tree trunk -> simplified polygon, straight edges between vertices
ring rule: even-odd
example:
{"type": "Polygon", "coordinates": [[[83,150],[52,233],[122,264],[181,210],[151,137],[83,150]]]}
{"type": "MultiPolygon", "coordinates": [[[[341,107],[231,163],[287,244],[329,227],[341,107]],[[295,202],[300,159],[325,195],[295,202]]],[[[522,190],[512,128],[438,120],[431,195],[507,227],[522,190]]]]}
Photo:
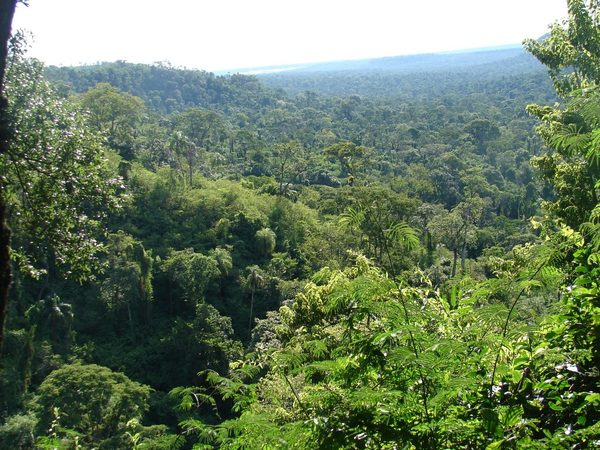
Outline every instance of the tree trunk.
{"type": "Polygon", "coordinates": [[[462,247],[461,254],[461,271],[464,276],[466,265],[466,251],[467,247],[466,242],[464,242],[462,247]]]}
{"type": "Polygon", "coordinates": [[[6,68],[8,49],[8,41],[10,36],[12,21],[17,2],[17,0],[0,0],[0,92],[3,92],[5,72],[6,68]]]}
{"type": "Polygon", "coordinates": [[[457,261],[458,257],[458,250],[459,249],[455,248],[453,250],[453,263],[452,267],[451,278],[454,278],[456,274],[457,261]]]}
{"type": "Polygon", "coordinates": [[[193,179],[193,156],[190,149],[190,151],[188,151],[187,159],[188,165],[188,173],[189,185],[190,189],[192,187],[193,179]]]}
{"type": "Polygon", "coordinates": [[[4,333],[4,328],[8,307],[8,294],[12,280],[12,276],[10,256],[10,243],[11,231],[7,224],[6,217],[6,205],[4,195],[4,189],[0,186],[0,349],[2,348],[4,333]]]}
{"type": "Polygon", "coordinates": [[[131,309],[129,301],[128,302],[127,300],[126,305],[128,316],[129,325],[131,334],[133,335],[134,333],[134,329],[132,315],[131,309]]]}
{"type": "Polygon", "coordinates": [[[173,303],[173,288],[170,277],[167,282],[168,284],[168,293],[169,307],[169,311],[172,316],[174,312],[173,303]]]}
{"type": "Polygon", "coordinates": [[[434,259],[434,253],[435,247],[433,243],[432,234],[428,231],[425,232],[426,254],[426,258],[425,265],[428,267],[432,265],[433,265],[434,259]]]}
{"type": "Polygon", "coordinates": [[[253,314],[254,298],[255,288],[254,286],[252,287],[251,296],[250,313],[249,317],[248,334],[248,342],[250,342],[251,338],[252,324],[253,314]]]}
{"type": "MultiPolygon", "coordinates": [[[[10,36],[12,21],[17,2],[17,0],[0,0],[0,156],[7,153],[9,142],[11,138],[7,116],[8,101],[4,94],[4,84],[8,51],[8,41],[10,36]]],[[[4,328],[8,306],[8,294],[12,279],[12,275],[10,257],[10,245],[11,231],[7,223],[7,211],[5,187],[0,184],[0,350],[1,350],[4,338],[4,328]]]]}
{"type": "Polygon", "coordinates": [[[36,328],[35,324],[28,329],[26,336],[25,352],[23,368],[23,393],[27,393],[31,384],[33,359],[35,354],[35,347],[34,343],[35,339],[36,328]]]}

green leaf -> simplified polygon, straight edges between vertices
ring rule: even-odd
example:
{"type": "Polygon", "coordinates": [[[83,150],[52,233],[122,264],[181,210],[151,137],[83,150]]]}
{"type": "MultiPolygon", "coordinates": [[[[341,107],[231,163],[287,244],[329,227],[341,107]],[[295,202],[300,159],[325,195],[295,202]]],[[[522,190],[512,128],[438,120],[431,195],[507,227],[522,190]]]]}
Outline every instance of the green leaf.
{"type": "Polygon", "coordinates": [[[486,445],[486,450],[496,450],[501,448],[504,443],[504,440],[499,440],[501,441],[495,441],[490,444],[487,447],[486,445]]]}
{"type": "Polygon", "coordinates": [[[563,407],[558,404],[554,402],[549,402],[548,405],[550,408],[551,409],[555,411],[560,412],[564,410],[564,407],[563,407]]]}

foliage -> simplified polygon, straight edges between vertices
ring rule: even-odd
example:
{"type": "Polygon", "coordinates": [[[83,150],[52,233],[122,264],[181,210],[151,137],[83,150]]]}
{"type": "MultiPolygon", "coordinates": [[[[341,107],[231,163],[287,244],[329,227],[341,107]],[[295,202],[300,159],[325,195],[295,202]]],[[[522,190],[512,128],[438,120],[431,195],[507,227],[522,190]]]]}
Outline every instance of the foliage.
{"type": "Polygon", "coordinates": [[[47,296],[32,306],[26,311],[25,316],[30,325],[30,333],[48,337],[57,352],[64,352],[69,348],[69,344],[72,339],[72,329],[74,316],[71,304],[63,302],[56,294],[47,296]]]}
{"type": "Polygon", "coordinates": [[[201,71],[180,69],[164,64],[159,64],[151,66],[142,64],[131,64],[121,61],[77,68],[73,67],[66,68],[48,67],[48,76],[67,89],[72,89],[76,92],[85,92],[99,82],[109,83],[118,88],[142,99],[151,108],[162,113],[178,112],[192,107],[229,109],[231,103],[243,105],[245,109],[259,111],[276,101],[268,90],[254,77],[237,74],[230,77],[220,76],[201,71]]]}
{"type": "MultiPolygon", "coordinates": [[[[193,419],[181,422],[186,431],[197,434],[201,443],[229,448],[262,447],[267,448],[398,448],[398,443],[408,448],[591,448],[597,444],[598,335],[597,312],[597,214],[585,224],[597,207],[595,158],[584,159],[595,152],[595,86],[586,85],[587,90],[575,92],[566,109],[530,108],[544,121],[540,130],[546,143],[557,148],[562,167],[541,164],[542,159],[556,157],[552,152],[536,161],[556,190],[556,202],[546,211],[558,213],[558,222],[546,217],[542,232],[545,242],[514,247],[512,258],[489,259],[494,271],[486,282],[476,283],[466,278],[453,283],[448,297],[433,289],[426,278],[411,286],[400,280],[392,280],[361,255],[347,270],[322,269],[291,304],[279,308],[280,321],[273,324],[278,339],[267,338],[277,345],[256,345],[257,351],[235,365],[229,378],[213,374],[208,377],[221,396],[232,399],[238,417],[213,426],[193,419]],[[548,315],[539,327],[528,328],[520,315],[537,295],[546,296],[566,279],[558,314],[548,315]]],[[[427,230],[443,238],[454,254],[453,277],[458,254],[464,255],[478,241],[478,228],[486,214],[485,202],[479,194],[490,190],[473,171],[465,181],[471,195],[455,200],[451,212],[426,220],[427,230]]],[[[582,1],[569,2],[574,36],[583,28],[595,34],[596,2],[585,9],[582,1]]],[[[465,128],[483,153],[485,142],[500,137],[499,130],[488,123],[473,121],[465,128]]],[[[350,207],[341,216],[340,224],[350,230],[360,230],[373,211],[350,207]]],[[[463,163],[456,157],[446,158],[453,168],[463,169],[463,163]]],[[[342,113],[351,119],[354,105],[347,101],[342,113]]],[[[575,60],[575,75],[585,70],[575,60]]],[[[593,35],[582,44],[594,47],[593,35]]],[[[371,226],[362,231],[365,237],[377,227],[371,226]]],[[[185,400],[191,392],[182,392],[184,404],[193,405],[185,400]]],[[[202,393],[197,401],[213,401],[202,393]]],[[[553,34],[549,43],[558,42],[553,34]]]]}
{"type": "Polygon", "coordinates": [[[556,99],[529,58],[509,52],[511,61],[487,60],[480,69],[413,74],[393,72],[394,61],[381,73],[293,75],[295,96],[271,89],[256,78],[239,75],[222,77],[160,65],[105,64],[80,68],[50,68],[49,73],[63,81],[54,88],[41,77],[39,63],[14,56],[13,117],[20,130],[12,158],[4,158],[18,250],[14,258],[39,279],[16,276],[0,384],[3,396],[0,440],[49,448],[216,448],[583,448],[598,445],[598,251],[600,239],[597,204],[599,99],[596,84],[597,2],[570,1],[570,20],[553,28],[548,40],[528,45],[550,68],[564,102],[553,107],[533,106],[528,110],[540,120],[540,140],[530,133],[535,120],[522,110],[527,102],[549,103],[556,99]],[[82,285],[62,280],[56,264],[88,277],[82,285]],[[65,182],[41,172],[37,159],[71,175],[65,182]],[[126,191],[128,201],[118,210],[112,193],[126,191]],[[335,88],[336,96],[302,90],[318,80],[320,93],[335,88]],[[75,250],[80,241],[98,231],[98,240],[75,250]],[[526,162],[533,156],[540,178],[526,162]],[[26,209],[36,201],[42,213],[26,209]]]}
{"type": "Polygon", "coordinates": [[[65,427],[81,434],[83,440],[89,444],[108,440],[123,439],[128,420],[141,417],[148,407],[149,387],[130,380],[124,375],[98,365],[69,364],[52,372],[39,387],[34,403],[41,419],[39,425],[40,430],[50,429],[53,408],[58,408],[61,413],[59,422],[61,427],[65,427]]]}
{"type": "Polygon", "coordinates": [[[418,233],[406,223],[405,219],[409,216],[413,206],[410,200],[387,190],[374,188],[366,189],[357,188],[353,194],[352,205],[346,211],[340,214],[338,223],[342,229],[357,235],[360,244],[359,248],[371,257],[392,274],[398,273],[400,263],[406,263],[402,259],[416,250],[420,244],[418,233]]]}
{"type": "Polygon", "coordinates": [[[527,352],[522,352],[528,356],[515,359],[516,366],[522,365],[529,375],[520,385],[512,383],[509,389],[517,389],[521,401],[528,407],[526,424],[532,429],[541,431],[545,434],[538,444],[540,448],[574,446],[581,448],[592,448],[596,445],[600,421],[598,397],[600,358],[598,353],[600,332],[597,316],[600,305],[598,293],[599,272],[597,263],[599,255],[587,247],[576,252],[577,270],[578,275],[573,281],[573,285],[564,293],[559,314],[548,317],[542,326],[532,348],[527,352]]]}
{"type": "Polygon", "coordinates": [[[284,143],[275,145],[272,151],[272,162],[274,167],[274,171],[276,179],[279,183],[279,195],[285,195],[289,196],[293,194],[290,188],[291,182],[303,182],[306,178],[306,173],[309,168],[308,154],[299,142],[294,141],[284,143]]]}
{"type": "Polygon", "coordinates": [[[37,418],[32,414],[17,414],[19,415],[10,416],[0,428],[0,446],[3,448],[11,448],[17,450],[27,450],[34,447],[35,439],[35,430],[37,423],[37,418]]]}
{"type": "Polygon", "coordinates": [[[79,101],[82,109],[87,112],[87,120],[92,128],[101,132],[106,136],[110,147],[120,153],[124,158],[129,160],[133,158],[133,144],[136,130],[141,122],[145,109],[143,100],[124,92],[107,83],[99,83],[84,94],[79,101]]]}
{"type": "Polygon", "coordinates": [[[138,317],[138,321],[147,322],[149,305],[153,298],[152,275],[152,259],[141,244],[123,232],[119,232],[108,236],[107,250],[108,254],[108,267],[107,274],[102,281],[100,287],[100,297],[109,310],[118,310],[124,307],[127,311],[127,319],[132,331],[134,326],[134,314],[138,317]]]}
{"type": "Polygon", "coordinates": [[[208,256],[198,253],[193,252],[190,248],[182,251],[176,252],[164,262],[164,269],[172,280],[179,285],[182,291],[182,296],[184,300],[192,304],[196,305],[202,302],[205,298],[206,292],[210,286],[221,274],[216,260],[208,256]]]}
{"type": "Polygon", "coordinates": [[[175,116],[174,120],[175,124],[172,145],[176,154],[185,158],[188,169],[188,180],[191,186],[193,182],[193,174],[199,163],[201,155],[211,150],[215,147],[221,145],[227,135],[227,125],[219,115],[213,111],[196,108],[192,108],[175,116]]]}
{"type": "MultiPolygon", "coordinates": [[[[323,271],[296,299],[292,306],[280,309],[283,324],[276,330],[285,346],[249,356],[247,362],[236,371],[239,377],[256,365],[269,367],[269,372],[254,385],[240,385],[232,392],[232,384],[216,377],[215,385],[223,395],[231,395],[237,405],[243,405],[240,418],[220,424],[212,435],[222,447],[241,448],[247,442],[258,442],[259,436],[275,448],[391,448],[398,442],[411,443],[417,448],[455,448],[461,446],[480,447],[485,441],[482,412],[471,405],[493,361],[495,344],[494,333],[500,326],[497,307],[476,310],[467,302],[452,310],[443,298],[429,288],[412,288],[389,279],[360,255],[355,266],[344,271],[323,271]]],[[[204,436],[211,435],[204,425],[199,429],[204,436]]]]}
{"type": "Polygon", "coordinates": [[[600,78],[600,73],[598,67],[598,61],[600,46],[598,24],[598,14],[599,4],[597,0],[567,0],[569,16],[562,24],[557,23],[552,26],[548,37],[540,42],[530,39],[525,42],[526,48],[548,68],[550,76],[559,95],[563,96],[568,95],[573,91],[591,84],[596,84],[600,78]]]}
{"type": "Polygon", "coordinates": [[[6,92],[11,104],[7,112],[9,123],[16,132],[7,153],[0,156],[0,170],[3,174],[2,183],[7,192],[12,213],[10,219],[16,233],[11,254],[22,269],[35,276],[52,264],[63,267],[66,274],[81,278],[93,276],[99,265],[96,255],[103,247],[99,240],[108,212],[119,204],[115,193],[121,181],[111,171],[104,156],[99,136],[86,127],[84,116],[70,108],[68,104],[57,96],[51,84],[43,78],[43,66],[37,61],[24,59],[19,36],[15,36],[12,51],[8,62],[6,92]]]}
{"type": "Polygon", "coordinates": [[[554,188],[557,199],[546,204],[550,210],[574,227],[586,221],[598,201],[597,190],[598,171],[597,140],[599,121],[597,104],[600,75],[598,71],[598,60],[600,56],[600,32],[598,28],[598,1],[568,0],[569,18],[561,25],[555,23],[548,38],[540,43],[531,40],[526,42],[528,49],[547,66],[558,93],[566,100],[566,108],[532,105],[527,109],[540,119],[539,133],[554,151],[535,159],[534,164],[554,188]]]}
{"type": "Polygon", "coordinates": [[[255,236],[256,242],[256,247],[259,254],[266,257],[270,256],[273,252],[275,248],[276,242],[276,234],[269,228],[262,228],[256,232],[255,236]]]}

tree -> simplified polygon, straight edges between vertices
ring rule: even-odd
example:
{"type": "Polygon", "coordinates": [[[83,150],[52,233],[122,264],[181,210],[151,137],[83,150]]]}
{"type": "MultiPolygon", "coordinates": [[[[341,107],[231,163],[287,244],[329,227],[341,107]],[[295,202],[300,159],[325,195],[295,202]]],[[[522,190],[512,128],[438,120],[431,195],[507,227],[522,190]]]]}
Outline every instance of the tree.
{"type": "Polygon", "coordinates": [[[526,49],[530,52],[547,67],[557,93],[562,96],[568,96],[579,89],[597,86],[600,81],[600,12],[600,2],[596,0],[567,0],[569,16],[563,23],[556,23],[551,27],[549,36],[542,40],[529,39],[524,42],[526,49]]]}
{"type": "Polygon", "coordinates": [[[256,247],[261,257],[269,257],[273,252],[276,246],[276,235],[274,231],[269,228],[262,228],[257,231],[255,235],[255,239],[256,247]]]}
{"type": "Polygon", "coordinates": [[[169,148],[173,153],[177,162],[178,169],[184,178],[185,176],[185,167],[181,160],[182,156],[187,162],[187,166],[188,174],[187,179],[190,186],[192,185],[195,159],[197,156],[197,150],[194,143],[180,130],[174,130],[171,134],[169,140],[169,148]]]}
{"type": "Polygon", "coordinates": [[[368,147],[361,146],[349,141],[342,141],[325,148],[325,154],[338,160],[342,168],[343,176],[348,176],[348,183],[351,187],[355,181],[355,177],[359,169],[365,165],[372,151],[368,147]]]}
{"type": "Polygon", "coordinates": [[[48,333],[53,346],[59,346],[61,340],[66,341],[71,337],[70,333],[74,316],[71,304],[62,302],[58,295],[52,294],[40,300],[27,310],[26,316],[32,327],[35,327],[36,333],[48,333]]]}
{"type": "Polygon", "coordinates": [[[226,129],[226,124],[220,115],[212,111],[199,108],[192,108],[175,116],[174,121],[174,131],[179,131],[181,135],[180,141],[184,144],[175,146],[176,151],[181,151],[186,160],[188,167],[188,178],[191,187],[193,180],[193,173],[196,168],[200,154],[209,150],[223,142],[227,136],[226,129]]]}
{"type": "Polygon", "coordinates": [[[497,125],[486,119],[474,119],[465,126],[465,131],[471,135],[480,153],[485,153],[485,144],[490,140],[500,137],[500,131],[497,125]]]}
{"type": "Polygon", "coordinates": [[[22,270],[35,275],[51,266],[62,268],[65,275],[81,279],[92,276],[98,268],[98,260],[94,257],[103,246],[96,238],[103,233],[103,223],[109,211],[118,205],[116,193],[121,181],[111,171],[104,157],[100,137],[87,128],[82,114],[72,110],[66,102],[59,98],[44,77],[41,63],[23,58],[23,37],[17,34],[13,38],[6,68],[6,80],[3,91],[9,101],[4,117],[13,133],[10,140],[0,155],[0,171],[3,175],[0,186],[0,220],[11,220],[15,232],[12,250],[8,228],[4,228],[0,249],[4,256],[0,256],[2,300],[0,323],[4,323],[7,302],[6,297],[11,278],[9,261],[2,261],[8,255],[16,260],[22,270]],[[12,215],[7,216],[8,207],[12,215]]]}
{"type": "MultiPolygon", "coordinates": [[[[522,423],[534,430],[542,430],[539,441],[540,448],[576,447],[593,448],[597,443],[599,421],[598,372],[600,366],[598,312],[600,293],[599,245],[600,240],[598,192],[598,174],[600,123],[599,101],[600,69],[600,1],[568,0],[569,18],[561,24],[554,25],[548,38],[540,42],[528,40],[525,46],[548,68],[557,92],[565,101],[565,107],[532,105],[527,109],[541,120],[539,132],[549,149],[546,155],[532,162],[543,170],[542,174],[555,188],[556,197],[546,211],[549,219],[560,219],[551,223],[559,232],[548,233],[542,250],[548,252],[549,243],[553,241],[572,243],[546,259],[546,263],[538,267],[537,271],[550,270],[554,264],[570,273],[566,285],[561,290],[561,300],[556,314],[546,318],[537,338],[523,348],[513,364],[523,371],[523,376],[507,385],[508,392],[517,393],[512,404],[523,404],[533,394],[542,401],[533,408],[528,408],[522,423]]],[[[505,437],[496,448],[510,441],[505,437]]]]}
{"type": "Polygon", "coordinates": [[[145,111],[145,106],[143,100],[125,92],[107,83],[100,83],[83,94],[80,100],[81,107],[88,112],[88,121],[93,128],[106,134],[109,146],[119,152],[125,159],[130,160],[134,157],[134,138],[145,111]]]}
{"type": "Polygon", "coordinates": [[[118,310],[125,306],[127,313],[127,318],[131,332],[134,332],[134,308],[141,312],[143,319],[147,321],[149,317],[149,306],[153,299],[152,278],[152,257],[144,248],[142,244],[120,230],[119,232],[108,236],[108,268],[106,276],[100,284],[100,297],[110,310],[118,310]]]}
{"type": "Polygon", "coordinates": [[[436,216],[430,222],[430,228],[433,238],[444,244],[453,254],[453,260],[451,276],[454,277],[456,273],[458,257],[461,256],[461,268],[464,273],[465,267],[466,252],[468,247],[476,242],[476,237],[477,225],[483,216],[485,203],[480,197],[471,197],[460,203],[450,212],[436,216]]]}
{"type": "MultiPolygon", "coordinates": [[[[7,118],[8,100],[5,93],[6,67],[7,68],[9,49],[9,40],[11,35],[12,21],[16,7],[19,2],[26,4],[26,1],[14,0],[1,0],[0,3],[0,155],[7,152],[12,133],[7,118]]],[[[4,228],[4,220],[2,223],[4,228]]]]}
{"type": "Polygon", "coordinates": [[[81,434],[87,444],[96,444],[109,439],[125,438],[126,424],[130,419],[141,419],[148,407],[148,402],[151,390],[148,386],[132,381],[123,374],[98,365],[68,364],[50,373],[39,387],[35,400],[35,405],[40,417],[39,429],[44,431],[48,429],[53,416],[53,411],[56,407],[61,413],[60,426],[71,429],[81,434]]]}
{"type": "Polygon", "coordinates": [[[29,450],[35,448],[35,429],[38,421],[32,413],[27,414],[19,414],[8,417],[3,425],[0,426],[0,446],[3,448],[11,448],[17,450],[29,450]]]}
{"type": "Polygon", "coordinates": [[[67,104],[57,97],[49,83],[43,77],[43,67],[39,62],[23,59],[19,48],[21,44],[17,35],[9,66],[6,91],[11,103],[8,112],[11,125],[16,132],[7,152],[0,160],[0,167],[5,175],[3,182],[10,197],[8,202],[14,212],[12,217],[16,230],[17,246],[12,249],[13,255],[23,267],[30,266],[37,261],[46,264],[51,250],[55,264],[66,266],[67,273],[83,276],[91,274],[93,255],[101,249],[101,244],[95,240],[109,211],[118,205],[115,195],[121,181],[110,169],[104,156],[100,137],[86,127],[83,116],[71,110],[67,104]]]}
{"type": "Polygon", "coordinates": [[[423,203],[418,207],[416,215],[411,220],[417,223],[422,231],[422,239],[425,249],[425,253],[423,259],[422,258],[425,267],[431,266],[434,262],[434,253],[435,247],[430,226],[430,222],[436,217],[445,215],[446,211],[442,205],[437,204],[423,203]]]}
{"type": "Polygon", "coordinates": [[[385,189],[367,188],[358,187],[354,189],[353,205],[340,215],[339,222],[340,227],[356,234],[359,239],[360,250],[394,275],[397,274],[399,268],[397,262],[398,256],[404,256],[419,247],[419,238],[417,232],[405,222],[404,218],[410,216],[411,203],[405,198],[385,189]]]}
{"type": "MultiPolygon", "coordinates": [[[[206,293],[210,286],[220,277],[225,266],[220,267],[216,259],[219,255],[208,256],[195,252],[191,249],[179,251],[174,251],[164,263],[164,269],[172,280],[178,285],[182,292],[182,299],[193,305],[197,305],[204,302],[206,293]]],[[[223,260],[221,264],[227,264],[223,260]]]]}
{"type": "Polygon", "coordinates": [[[556,198],[546,203],[547,209],[574,228],[586,221],[599,200],[597,183],[600,178],[600,110],[597,105],[600,98],[600,4],[599,0],[568,0],[569,18],[562,23],[552,26],[549,36],[541,41],[527,40],[524,46],[546,66],[557,92],[565,101],[566,107],[530,105],[527,110],[540,120],[538,131],[547,146],[552,150],[534,159],[533,164],[545,179],[554,187],[556,198]]]}
{"type": "Polygon", "coordinates": [[[221,274],[222,278],[227,278],[229,275],[233,267],[233,263],[231,254],[230,250],[226,248],[219,247],[210,251],[209,255],[214,258],[221,274]]]}
{"type": "MultiPolygon", "coordinates": [[[[185,430],[198,432],[207,444],[228,448],[265,446],[269,448],[394,449],[401,443],[407,447],[423,449],[454,448],[485,448],[491,436],[480,417],[485,406],[473,403],[491,361],[488,354],[496,339],[494,328],[500,320],[496,310],[488,306],[461,305],[451,311],[438,291],[430,287],[414,288],[391,279],[360,254],[355,263],[343,271],[324,269],[299,293],[294,302],[280,308],[275,331],[276,345],[257,345],[254,353],[233,367],[228,379],[210,373],[208,378],[213,385],[206,393],[210,394],[215,390],[232,399],[241,413],[238,417],[211,426],[196,420],[183,423],[185,430]],[[264,373],[257,383],[252,374],[264,373]]],[[[267,338],[273,340],[272,333],[265,333],[267,338]]]]}
{"type": "Polygon", "coordinates": [[[284,143],[277,144],[273,147],[272,154],[272,158],[275,169],[275,176],[279,184],[279,195],[289,194],[288,189],[289,184],[295,179],[299,179],[307,167],[308,162],[302,145],[297,140],[284,143]]]}
{"type": "Polygon", "coordinates": [[[256,290],[264,285],[266,280],[266,276],[262,270],[256,265],[253,265],[248,268],[248,274],[244,281],[244,286],[250,290],[251,297],[250,304],[250,308],[248,326],[248,340],[250,340],[251,336],[253,318],[254,304],[255,294],[256,290]]]}
{"type": "Polygon", "coordinates": [[[167,128],[161,124],[152,122],[144,125],[140,132],[140,134],[135,143],[136,146],[134,152],[136,160],[143,164],[148,169],[156,169],[163,165],[168,165],[175,168],[177,162],[174,154],[169,147],[170,136],[167,128]]]}

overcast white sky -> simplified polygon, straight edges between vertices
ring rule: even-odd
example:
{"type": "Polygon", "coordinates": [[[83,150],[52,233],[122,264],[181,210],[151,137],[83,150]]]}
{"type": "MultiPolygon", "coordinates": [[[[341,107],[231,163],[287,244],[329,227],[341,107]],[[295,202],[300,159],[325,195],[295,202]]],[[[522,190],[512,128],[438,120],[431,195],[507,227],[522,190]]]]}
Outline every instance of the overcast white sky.
{"type": "Polygon", "coordinates": [[[230,0],[30,0],[30,7],[18,6],[12,28],[23,28],[33,32],[35,37],[30,54],[49,64],[71,65],[120,60],[147,63],[168,61],[174,65],[209,70],[217,70],[434,52],[521,43],[524,38],[536,38],[546,33],[550,24],[566,16],[566,0],[230,0]]]}

